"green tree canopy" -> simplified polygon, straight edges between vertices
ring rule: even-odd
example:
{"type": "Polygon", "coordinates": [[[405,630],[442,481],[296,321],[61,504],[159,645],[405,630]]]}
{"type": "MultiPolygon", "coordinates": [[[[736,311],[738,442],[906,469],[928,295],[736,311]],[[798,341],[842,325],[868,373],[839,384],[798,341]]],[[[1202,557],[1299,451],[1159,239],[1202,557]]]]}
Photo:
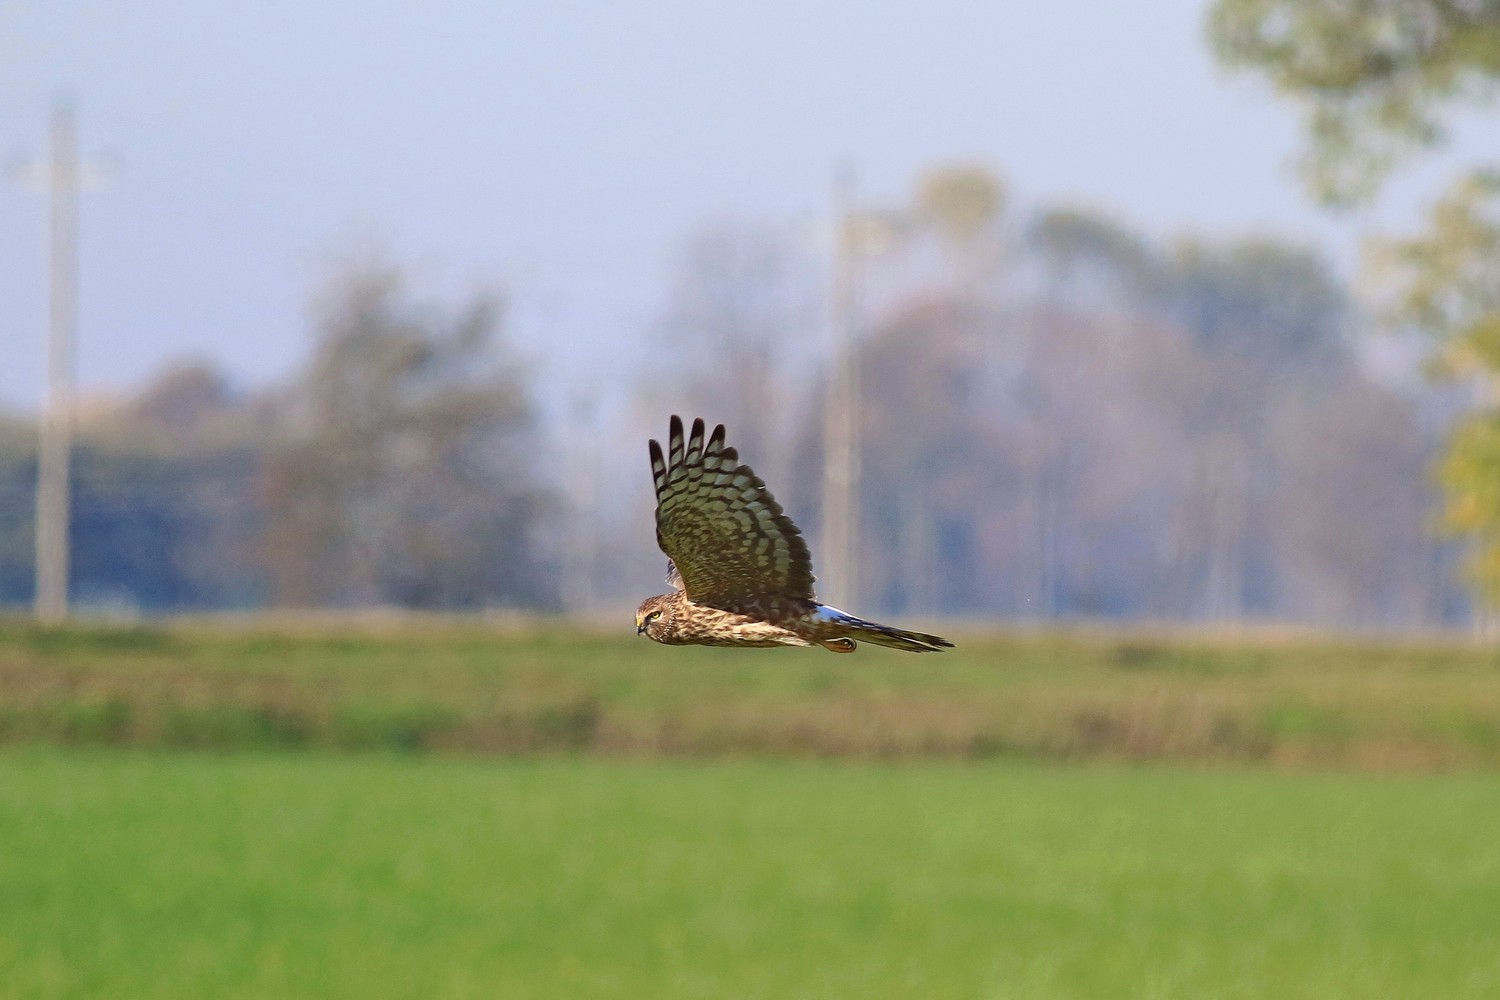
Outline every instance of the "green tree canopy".
{"type": "Polygon", "coordinates": [[[1319,198],[1346,205],[1369,198],[1403,157],[1441,142],[1447,134],[1443,112],[1453,105],[1493,97],[1500,74],[1500,3],[1490,0],[1219,0],[1210,11],[1208,30],[1213,49],[1224,66],[1261,72],[1283,94],[1305,105],[1310,146],[1302,167],[1319,198]]]}

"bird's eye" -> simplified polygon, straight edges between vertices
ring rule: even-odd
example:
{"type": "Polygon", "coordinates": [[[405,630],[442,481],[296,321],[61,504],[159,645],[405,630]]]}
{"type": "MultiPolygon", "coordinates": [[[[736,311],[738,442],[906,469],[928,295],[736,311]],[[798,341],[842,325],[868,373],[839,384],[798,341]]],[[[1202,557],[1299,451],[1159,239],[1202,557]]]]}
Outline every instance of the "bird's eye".
{"type": "Polygon", "coordinates": [[[645,621],[650,622],[658,620],[662,614],[661,610],[658,609],[651,612],[646,616],[645,621]]]}

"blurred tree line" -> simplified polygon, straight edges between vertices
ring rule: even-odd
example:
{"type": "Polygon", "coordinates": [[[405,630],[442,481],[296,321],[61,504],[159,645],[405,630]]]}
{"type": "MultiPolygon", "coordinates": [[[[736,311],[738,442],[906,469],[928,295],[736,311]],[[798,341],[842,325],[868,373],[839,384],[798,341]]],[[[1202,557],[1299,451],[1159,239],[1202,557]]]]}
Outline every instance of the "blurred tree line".
{"type": "MultiPolygon", "coordinates": [[[[1301,163],[1311,192],[1326,205],[1349,208],[1371,201],[1398,164],[1447,140],[1450,120],[1466,106],[1490,105],[1500,83],[1500,4],[1490,0],[1404,0],[1394,3],[1330,0],[1216,0],[1209,17],[1209,37],[1222,64],[1258,73],[1303,109],[1309,141],[1301,163]]],[[[1457,176],[1430,208],[1425,230],[1402,239],[1385,239],[1374,249],[1374,276],[1386,295],[1386,322],[1425,334],[1433,345],[1431,370],[1470,389],[1470,405],[1446,441],[1440,472],[1445,498],[1443,526],[1467,541],[1470,577],[1491,603],[1500,599],[1500,162],[1475,163],[1457,176]]]]}
{"type": "MultiPolygon", "coordinates": [[[[859,261],[852,366],[859,376],[860,611],[1015,619],[1094,618],[1212,621],[1259,619],[1360,627],[1424,627],[1463,620],[1469,605],[1455,577],[1456,547],[1429,530],[1438,499],[1430,472],[1455,409],[1451,391],[1373,378],[1360,353],[1366,321],[1329,265],[1309,249],[1267,238],[1152,240],[1098,210],[1018,210],[990,169],[959,164],[923,176],[906,204],[861,213],[835,235],[859,261]]],[[[202,364],[172,370],[132,396],[82,412],[75,480],[73,595],[85,603],[147,610],[284,606],[470,608],[630,605],[659,586],[665,559],[655,550],[644,443],[674,411],[718,419],[819,548],[823,410],[831,358],[822,315],[827,266],[801,233],[765,224],[719,223],[691,239],[637,371],[610,371],[557,446],[537,415],[542,401],[578,404],[579,382],[544,384],[508,347],[500,302],[482,295],[452,310],[415,297],[395,265],[364,262],[334,274],[315,303],[315,349],[305,366],[277,388],[247,393],[202,364]]],[[[9,515],[0,526],[0,601],[30,599],[35,427],[0,422],[0,499],[9,515]]]]}
{"type": "MultiPolygon", "coordinates": [[[[1338,275],[1314,252],[1275,240],[1187,238],[1159,245],[1100,212],[1070,208],[1021,213],[1010,208],[1002,182],[984,167],[957,166],[925,176],[907,205],[864,214],[849,225],[861,257],[860,328],[855,354],[860,396],[860,604],[877,612],[1019,618],[1091,617],[1221,621],[1254,618],[1352,626],[1421,626],[1461,620],[1468,604],[1454,577],[1454,549],[1429,531],[1436,498],[1430,470],[1452,402],[1436,391],[1376,382],[1361,359],[1360,317],[1338,275]]],[[[674,348],[676,384],[660,384],[643,409],[653,415],[704,400],[708,416],[728,422],[741,449],[819,546],[821,419],[828,357],[816,307],[796,311],[798,241],[783,233],[779,250],[763,228],[725,223],[693,241],[659,336],[674,348]]]]}
{"type": "MultiPolygon", "coordinates": [[[[548,607],[556,603],[550,495],[537,472],[538,441],[525,373],[504,349],[499,302],[481,297],[454,315],[413,299],[396,267],[364,262],[336,274],[317,301],[315,351],[306,367],[274,392],[237,393],[221,373],[198,363],[172,369],[131,398],[81,408],[74,468],[72,594],[81,604],[125,610],[383,605],[417,608],[548,607]]],[[[35,428],[14,420],[0,427],[0,496],[5,510],[21,513],[0,525],[0,602],[19,603],[30,599],[36,465],[35,428]]]]}

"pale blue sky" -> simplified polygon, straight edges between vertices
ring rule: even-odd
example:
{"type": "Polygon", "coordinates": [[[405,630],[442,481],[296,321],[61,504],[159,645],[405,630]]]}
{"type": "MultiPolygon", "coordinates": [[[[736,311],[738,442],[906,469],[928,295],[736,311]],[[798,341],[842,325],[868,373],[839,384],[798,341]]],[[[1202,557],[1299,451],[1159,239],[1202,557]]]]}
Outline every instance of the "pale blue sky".
{"type": "MultiPolygon", "coordinates": [[[[822,211],[835,163],[850,158],[870,199],[901,201],[922,169],[946,160],[988,161],[1006,176],[1021,208],[1066,200],[1107,207],[1148,231],[1277,232],[1323,245],[1347,264],[1365,220],[1333,220],[1310,206],[1286,165],[1298,142],[1296,116],[1250,79],[1221,77],[1202,43],[1203,3],[1187,0],[1018,3],[704,2],[249,2],[0,0],[0,157],[42,152],[51,97],[62,87],[76,96],[83,150],[111,152],[121,163],[106,188],[84,196],[79,358],[81,387],[94,391],[138,382],[182,355],[214,358],[247,383],[284,375],[307,351],[307,301],[318,276],[341,251],[372,239],[415,266],[425,288],[456,295],[480,284],[507,290],[516,303],[514,334],[551,386],[630,360],[662,304],[673,261],[687,232],[711,218],[810,219],[822,211]]],[[[0,405],[31,407],[39,397],[45,306],[43,199],[12,182],[0,189],[0,405]]],[[[1440,175],[1440,163],[1417,170],[1386,199],[1373,224],[1410,220],[1416,195],[1440,175]]]]}

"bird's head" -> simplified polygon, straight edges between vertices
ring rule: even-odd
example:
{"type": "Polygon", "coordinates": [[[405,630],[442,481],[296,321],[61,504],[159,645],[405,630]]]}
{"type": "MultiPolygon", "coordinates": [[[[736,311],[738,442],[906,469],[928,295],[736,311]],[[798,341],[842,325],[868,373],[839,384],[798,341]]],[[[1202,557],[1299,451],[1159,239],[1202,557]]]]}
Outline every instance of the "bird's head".
{"type": "Polygon", "coordinates": [[[637,634],[644,634],[657,642],[671,643],[676,631],[677,607],[680,594],[662,595],[647,598],[638,608],[636,616],[637,634]]]}

